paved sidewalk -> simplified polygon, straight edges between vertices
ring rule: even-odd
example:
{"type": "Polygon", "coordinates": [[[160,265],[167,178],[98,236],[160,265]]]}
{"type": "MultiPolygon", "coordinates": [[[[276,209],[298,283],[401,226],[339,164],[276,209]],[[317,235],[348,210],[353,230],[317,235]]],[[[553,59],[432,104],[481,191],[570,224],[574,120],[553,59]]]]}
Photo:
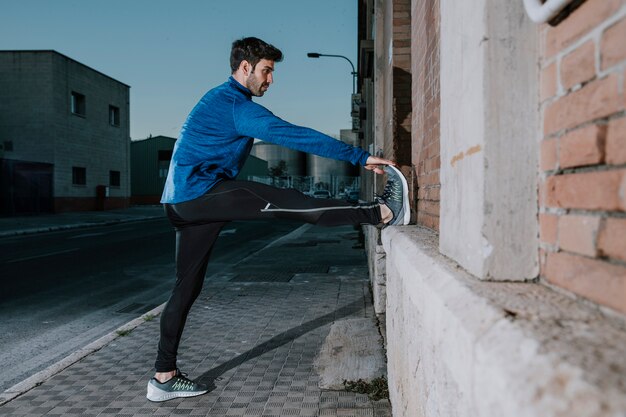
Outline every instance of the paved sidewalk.
{"type": "Polygon", "coordinates": [[[391,416],[389,401],[372,402],[366,395],[339,391],[321,391],[318,387],[319,378],[313,364],[333,321],[345,318],[374,318],[368,284],[365,253],[358,245],[358,233],[352,227],[326,228],[304,226],[300,231],[249,257],[236,265],[225,266],[223,271],[207,278],[203,291],[190,314],[180,349],[179,365],[182,370],[214,387],[210,393],[194,398],[173,400],[162,403],[150,403],[145,397],[147,380],[151,377],[159,331],[158,318],[143,323],[126,336],[119,337],[98,351],[82,359],[30,391],[0,407],[0,415],[31,416],[114,416],[191,415],[214,416],[391,416]]]}
{"type": "Polygon", "coordinates": [[[124,222],[144,220],[165,217],[163,209],[161,205],[152,205],[150,206],[135,206],[125,209],[101,211],[71,212],[34,216],[12,217],[0,217],[0,237],[52,231],[94,226],[108,225],[124,222]]]}

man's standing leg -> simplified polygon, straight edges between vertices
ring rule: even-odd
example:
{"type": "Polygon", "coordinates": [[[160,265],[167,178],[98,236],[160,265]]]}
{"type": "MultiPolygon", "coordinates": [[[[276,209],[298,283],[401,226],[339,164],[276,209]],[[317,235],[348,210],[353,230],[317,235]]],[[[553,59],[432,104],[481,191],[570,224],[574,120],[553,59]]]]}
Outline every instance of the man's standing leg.
{"type": "Polygon", "coordinates": [[[217,222],[204,224],[183,226],[176,229],[176,283],[166,306],[161,315],[160,326],[161,333],[155,367],[157,372],[156,376],[149,381],[148,388],[148,398],[152,401],[163,401],[174,398],[200,395],[206,392],[208,388],[189,380],[177,371],[176,360],[178,348],[189,310],[200,293],[202,288],[210,255],[215,242],[225,222],[217,222]]]}

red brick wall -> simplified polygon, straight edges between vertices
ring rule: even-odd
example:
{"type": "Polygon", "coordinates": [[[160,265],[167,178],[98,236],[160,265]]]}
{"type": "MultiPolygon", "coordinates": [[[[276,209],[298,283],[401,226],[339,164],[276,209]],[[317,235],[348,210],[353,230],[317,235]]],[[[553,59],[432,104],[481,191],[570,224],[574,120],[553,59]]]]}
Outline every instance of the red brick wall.
{"type": "MultiPolygon", "coordinates": [[[[411,159],[411,57],[411,27],[410,0],[394,0],[385,3],[385,49],[391,46],[392,62],[391,67],[385,62],[384,86],[385,90],[385,118],[383,152],[384,156],[394,160],[400,165],[411,165],[411,159]]],[[[383,57],[386,62],[390,51],[385,50],[383,57]]]]}
{"type": "Polygon", "coordinates": [[[440,181],[439,176],[440,160],[439,111],[440,107],[439,72],[439,0],[412,0],[412,23],[411,27],[412,39],[411,51],[413,55],[412,70],[413,77],[412,90],[413,113],[412,118],[412,162],[417,180],[418,192],[417,223],[438,231],[439,222],[440,181]]]}
{"type": "Polygon", "coordinates": [[[544,281],[563,288],[595,302],[626,314],[626,175],[626,97],[624,92],[626,59],[626,0],[588,0],[557,27],[542,27],[541,86],[540,96],[544,117],[541,150],[539,198],[540,202],[541,276],[544,281]]]}

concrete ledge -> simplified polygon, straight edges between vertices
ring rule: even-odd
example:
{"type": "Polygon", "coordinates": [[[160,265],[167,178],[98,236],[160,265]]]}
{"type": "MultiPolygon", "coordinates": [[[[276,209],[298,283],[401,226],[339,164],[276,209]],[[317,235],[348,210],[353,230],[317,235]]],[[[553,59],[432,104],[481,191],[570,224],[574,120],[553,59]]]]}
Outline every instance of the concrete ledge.
{"type": "Polygon", "coordinates": [[[374,307],[376,314],[384,314],[386,309],[386,290],[385,253],[380,241],[380,232],[377,227],[369,225],[364,225],[363,230],[366,242],[365,247],[368,257],[368,264],[370,279],[372,287],[372,291],[374,307]]]}
{"type": "Polygon", "coordinates": [[[597,311],[539,284],[529,283],[485,282],[476,279],[439,253],[437,235],[427,229],[410,226],[383,229],[382,242],[387,254],[387,323],[389,384],[394,416],[622,416],[626,415],[626,326],[622,320],[606,317],[597,311]]]}
{"type": "Polygon", "coordinates": [[[330,331],[314,363],[314,367],[320,378],[318,386],[322,389],[331,390],[345,390],[343,381],[356,381],[360,379],[369,382],[376,378],[386,375],[386,366],[381,337],[376,326],[373,318],[351,318],[337,321],[332,324],[330,331]]]}

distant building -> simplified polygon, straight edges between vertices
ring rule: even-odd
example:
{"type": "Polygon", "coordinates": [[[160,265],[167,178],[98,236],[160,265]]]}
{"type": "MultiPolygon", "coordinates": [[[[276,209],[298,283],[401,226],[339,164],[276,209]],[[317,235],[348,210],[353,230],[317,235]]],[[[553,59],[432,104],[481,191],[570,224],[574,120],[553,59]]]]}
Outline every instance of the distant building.
{"type": "Polygon", "coordinates": [[[253,155],[249,155],[240,172],[237,177],[238,180],[249,180],[253,177],[258,177],[267,175],[269,167],[267,161],[253,155]]]}
{"type": "Polygon", "coordinates": [[[133,204],[158,204],[161,196],[166,179],[173,150],[176,139],[164,136],[149,137],[151,138],[131,142],[131,192],[133,204]]]}
{"type": "Polygon", "coordinates": [[[129,161],[130,148],[129,131],[129,86],[55,51],[41,50],[37,51],[0,51],[0,187],[0,214],[5,215],[36,214],[46,212],[118,208],[128,206],[130,194],[129,161]]]}
{"type": "MultiPolygon", "coordinates": [[[[176,138],[161,136],[149,137],[151,138],[131,142],[131,176],[132,204],[159,204],[167,176],[176,138]]],[[[237,179],[245,180],[252,176],[267,176],[268,162],[250,154],[237,179]]]]}

